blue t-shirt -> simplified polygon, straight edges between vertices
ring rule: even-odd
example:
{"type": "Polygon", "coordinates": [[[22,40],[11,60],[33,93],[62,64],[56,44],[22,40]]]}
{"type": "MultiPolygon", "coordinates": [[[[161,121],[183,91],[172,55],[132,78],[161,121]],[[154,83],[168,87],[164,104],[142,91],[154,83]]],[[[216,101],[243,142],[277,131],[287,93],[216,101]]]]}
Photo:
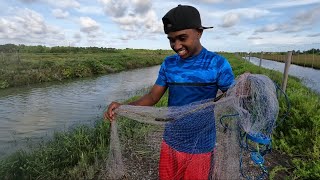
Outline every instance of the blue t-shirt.
{"type": "MultiPolygon", "coordinates": [[[[215,98],[218,90],[226,91],[234,82],[234,77],[231,66],[225,58],[213,52],[209,51],[203,47],[201,51],[198,55],[186,59],[182,59],[177,54],[167,57],[162,64],[155,84],[162,86],[167,86],[169,90],[169,95],[168,106],[182,106],[194,102],[202,100],[215,98]]],[[[213,109],[211,112],[213,113],[208,115],[208,109],[202,109],[183,118],[166,124],[164,135],[165,142],[173,148],[179,151],[189,153],[203,153],[212,151],[215,143],[215,123],[213,109]]]]}

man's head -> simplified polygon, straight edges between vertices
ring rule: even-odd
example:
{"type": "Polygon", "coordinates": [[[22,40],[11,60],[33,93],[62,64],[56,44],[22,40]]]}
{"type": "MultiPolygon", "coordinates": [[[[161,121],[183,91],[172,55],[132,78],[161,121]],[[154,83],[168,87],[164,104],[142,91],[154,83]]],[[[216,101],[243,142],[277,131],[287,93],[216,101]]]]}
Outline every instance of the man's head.
{"type": "Polygon", "coordinates": [[[178,6],[168,11],[162,19],[164,27],[164,30],[167,35],[170,42],[171,47],[180,57],[184,59],[197,54],[201,51],[202,47],[200,40],[202,33],[204,29],[213,28],[211,27],[203,27],[201,24],[201,20],[199,12],[197,9],[191,6],[182,5],[178,5],[178,6]]]}

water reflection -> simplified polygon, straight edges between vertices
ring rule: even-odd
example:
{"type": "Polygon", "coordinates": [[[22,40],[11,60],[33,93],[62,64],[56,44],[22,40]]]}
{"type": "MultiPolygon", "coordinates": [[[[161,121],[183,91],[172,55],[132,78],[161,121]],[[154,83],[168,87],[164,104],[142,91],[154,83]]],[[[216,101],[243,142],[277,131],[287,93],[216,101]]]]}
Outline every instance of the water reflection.
{"type": "MultiPolygon", "coordinates": [[[[311,68],[299,66],[292,64],[291,63],[289,70],[289,74],[293,76],[297,77],[302,80],[303,84],[310,88],[311,89],[319,93],[320,93],[320,70],[318,70],[311,68]]],[[[279,71],[283,73],[285,64],[280,62],[273,61],[267,60],[262,60],[262,67],[264,67],[270,69],[279,71]]],[[[259,66],[260,58],[250,57],[250,62],[254,64],[259,66]]]]}
{"type": "Polygon", "coordinates": [[[91,124],[96,120],[101,118],[106,105],[113,101],[122,101],[134,95],[137,91],[150,86],[155,82],[158,72],[159,66],[141,69],[103,76],[95,78],[83,79],[66,83],[39,85],[29,87],[17,88],[13,88],[0,91],[0,156],[4,155],[10,150],[21,145],[21,140],[26,138],[35,139],[47,135],[51,135],[53,131],[66,129],[77,124],[91,124]]]}

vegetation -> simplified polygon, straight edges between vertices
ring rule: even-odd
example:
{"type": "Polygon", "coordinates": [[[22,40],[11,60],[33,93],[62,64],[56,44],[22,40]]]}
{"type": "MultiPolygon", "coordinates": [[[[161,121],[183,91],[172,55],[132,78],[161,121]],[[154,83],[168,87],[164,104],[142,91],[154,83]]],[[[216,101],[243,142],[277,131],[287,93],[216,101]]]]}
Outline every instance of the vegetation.
{"type": "Polygon", "coordinates": [[[0,89],[3,88],[53,81],[61,81],[67,79],[80,78],[103,74],[113,73],[125,70],[155,65],[160,64],[167,55],[172,54],[172,51],[166,50],[142,50],[124,49],[124,50],[109,48],[103,48],[91,47],[87,48],[73,47],[54,47],[50,48],[42,46],[29,46],[3,45],[0,49],[0,89]]]}
{"type": "MultiPolygon", "coordinates": [[[[320,97],[318,93],[313,92],[301,84],[301,82],[296,78],[290,77],[288,83],[286,93],[290,101],[291,105],[290,111],[286,118],[280,123],[278,125],[273,134],[273,147],[292,157],[292,167],[286,168],[286,171],[291,172],[290,179],[320,179],[320,97]]],[[[230,54],[224,54],[231,62],[234,71],[237,76],[247,71],[254,73],[265,74],[273,80],[279,85],[282,83],[282,74],[275,71],[257,67],[247,62],[241,62],[234,56],[230,54]]],[[[280,106],[282,114],[279,115],[279,121],[284,115],[286,106],[284,98],[280,98],[280,106]]],[[[278,167],[277,170],[282,169],[278,167]]]]}
{"type": "MultiPolygon", "coordinates": [[[[291,63],[294,64],[306,67],[312,67],[310,68],[320,69],[320,54],[319,49],[313,49],[303,52],[297,51],[293,51],[293,53],[291,63]]],[[[273,60],[275,61],[282,62],[286,62],[287,60],[287,52],[277,53],[270,53],[266,52],[264,53],[263,54],[263,59],[273,60]]],[[[252,56],[259,58],[261,57],[261,53],[253,53],[252,56]]]]}
{"type": "MultiPolygon", "coordinates": [[[[108,123],[104,122],[100,122],[94,127],[89,127],[81,126],[69,132],[65,132],[57,133],[50,142],[44,142],[39,145],[30,151],[21,150],[4,159],[0,163],[0,179],[84,179],[90,179],[98,177],[104,166],[104,161],[108,152],[108,123]]],[[[281,112],[279,116],[279,123],[273,134],[273,147],[291,157],[291,167],[276,166],[271,173],[271,178],[277,177],[277,174],[285,172],[287,179],[320,179],[320,124],[320,96],[309,90],[300,83],[298,79],[291,77],[288,82],[287,89],[287,94],[291,103],[291,107],[290,112],[284,120],[280,122],[281,119],[285,114],[286,105],[284,96],[280,97],[280,104],[281,112]]],[[[246,72],[264,74],[268,76],[278,84],[281,84],[282,74],[271,70],[260,68],[240,59],[232,54],[224,54],[229,60],[236,76],[246,72]]],[[[141,136],[150,129],[142,124],[131,121],[123,121],[122,127],[122,132],[129,136],[141,136]]],[[[167,101],[167,95],[158,104],[158,106],[165,106],[167,101]]]]}

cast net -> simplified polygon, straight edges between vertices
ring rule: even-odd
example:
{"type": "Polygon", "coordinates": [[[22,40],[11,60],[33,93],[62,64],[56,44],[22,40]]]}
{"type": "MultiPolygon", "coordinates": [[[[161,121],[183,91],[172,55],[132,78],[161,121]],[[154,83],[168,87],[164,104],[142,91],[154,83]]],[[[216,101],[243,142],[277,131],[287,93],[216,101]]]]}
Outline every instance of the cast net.
{"type": "MultiPolygon", "coordinates": [[[[244,147],[252,146],[255,142],[242,141],[245,133],[256,139],[269,139],[273,130],[278,114],[279,108],[275,86],[273,81],[264,75],[245,73],[238,77],[235,84],[219,99],[209,99],[177,107],[154,107],[122,105],[116,110],[117,119],[111,123],[110,149],[105,174],[108,179],[158,179],[160,175],[164,179],[196,179],[201,173],[208,174],[208,179],[242,179],[244,171],[247,178],[256,177],[262,173],[261,164],[252,163],[248,153],[244,153],[244,147]],[[159,164],[160,150],[164,154],[159,164]]],[[[264,145],[258,143],[258,146],[264,145]]]]}

